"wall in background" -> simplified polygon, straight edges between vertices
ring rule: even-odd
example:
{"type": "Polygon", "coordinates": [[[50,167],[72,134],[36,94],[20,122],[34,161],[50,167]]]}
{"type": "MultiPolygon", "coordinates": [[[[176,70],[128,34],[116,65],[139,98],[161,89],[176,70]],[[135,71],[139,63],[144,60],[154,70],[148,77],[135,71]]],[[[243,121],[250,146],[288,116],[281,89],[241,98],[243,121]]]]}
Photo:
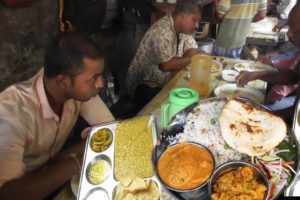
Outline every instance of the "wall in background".
{"type": "Polygon", "coordinates": [[[11,9],[0,4],[0,91],[12,84],[29,78],[37,72],[43,66],[43,60],[44,50],[49,40],[57,31],[57,1],[49,0],[35,0],[30,7],[11,9]]]}

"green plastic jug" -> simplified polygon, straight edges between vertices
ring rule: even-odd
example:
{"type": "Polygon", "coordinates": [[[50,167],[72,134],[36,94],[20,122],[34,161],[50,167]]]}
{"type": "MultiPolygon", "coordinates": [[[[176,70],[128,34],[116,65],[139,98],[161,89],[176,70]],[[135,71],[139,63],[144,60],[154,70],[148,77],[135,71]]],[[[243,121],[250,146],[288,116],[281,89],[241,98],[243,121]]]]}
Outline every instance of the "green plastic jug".
{"type": "Polygon", "coordinates": [[[171,91],[169,95],[169,102],[165,103],[161,106],[161,118],[162,126],[164,129],[168,125],[175,114],[192,104],[199,101],[199,96],[198,92],[190,88],[178,88],[171,90],[171,91]]]}

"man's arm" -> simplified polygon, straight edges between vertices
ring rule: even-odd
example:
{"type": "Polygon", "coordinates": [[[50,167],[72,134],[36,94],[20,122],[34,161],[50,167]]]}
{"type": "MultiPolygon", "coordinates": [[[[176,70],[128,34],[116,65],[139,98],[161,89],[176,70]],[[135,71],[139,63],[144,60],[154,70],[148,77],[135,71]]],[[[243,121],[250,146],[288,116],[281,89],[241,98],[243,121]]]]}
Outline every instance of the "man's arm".
{"type": "Polygon", "coordinates": [[[292,125],[293,121],[293,119],[295,112],[297,104],[300,98],[300,88],[298,87],[296,91],[296,98],[294,102],[293,106],[287,108],[282,110],[277,110],[274,112],[275,114],[280,116],[283,117],[288,124],[292,125]]]}
{"type": "Polygon", "coordinates": [[[265,10],[262,10],[258,11],[258,12],[253,18],[252,22],[257,22],[265,18],[266,16],[267,11],[265,10]]]}
{"type": "Polygon", "coordinates": [[[220,0],[216,8],[216,17],[219,22],[222,21],[226,14],[229,10],[231,6],[231,1],[229,0],[220,0]]]}
{"type": "Polygon", "coordinates": [[[222,21],[225,15],[224,13],[217,12],[216,15],[218,21],[222,21]]]}
{"type": "Polygon", "coordinates": [[[249,82],[250,81],[258,79],[272,84],[287,85],[296,84],[298,81],[298,77],[296,73],[294,71],[290,70],[283,70],[285,71],[271,72],[252,72],[242,71],[238,77],[237,76],[236,81],[237,85],[242,86],[243,86],[249,82]]]}
{"type": "Polygon", "coordinates": [[[111,122],[115,120],[114,116],[112,114],[106,105],[103,101],[99,96],[100,95],[96,95],[96,96],[92,98],[88,101],[81,104],[80,111],[80,115],[92,126],[111,122]]]}
{"type": "Polygon", "coordinates": [[[24,199],[29,200],[38,199],[42,199],[53,192],[61,186],[66,182],[73,176],[79,173],[79,168],[75,160],[71,157],[71,153],[76,154],[79,161],[82,162],[82,159],[84,151],[85,141],[83,141],[64,151],[53,158],[45,167],[29,173],[25,175],[20,178],[6,182],[0,189],[0,199],[6,199],[15,200],[24,199]]]}
{"type": "Polygon", "coordinates": [[[197,54],[199,53],[203,53],[200,49],[192,48],[194,49],[190,49],[181,57],[174,57],[169,60],[169,61],[159,64],[159,67],[161,71],[167,72],[174,71],[178,71],[182,69],[188,65],[190,64],[192,56],[197,54]]]}

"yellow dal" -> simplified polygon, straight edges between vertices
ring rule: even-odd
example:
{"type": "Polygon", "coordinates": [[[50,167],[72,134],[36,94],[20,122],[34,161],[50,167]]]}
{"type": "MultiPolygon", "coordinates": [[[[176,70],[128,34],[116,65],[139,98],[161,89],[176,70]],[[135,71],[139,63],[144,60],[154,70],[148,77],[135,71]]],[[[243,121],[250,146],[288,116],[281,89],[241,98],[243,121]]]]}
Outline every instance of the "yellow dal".
{"type": "Polygon", "coordinates": [[[147,129],[147,125],[150,118],[149,116],[143,116],[141,117],[137,117],[130,120],[124,121],[118,124],[116,129],[115,146],[115,158],[114,173],[117,180],[120,181],[129,177],[134,177],[147,178],[153,176],[153,170],[151,157],[153,145],[152,127],[147,129]]]}

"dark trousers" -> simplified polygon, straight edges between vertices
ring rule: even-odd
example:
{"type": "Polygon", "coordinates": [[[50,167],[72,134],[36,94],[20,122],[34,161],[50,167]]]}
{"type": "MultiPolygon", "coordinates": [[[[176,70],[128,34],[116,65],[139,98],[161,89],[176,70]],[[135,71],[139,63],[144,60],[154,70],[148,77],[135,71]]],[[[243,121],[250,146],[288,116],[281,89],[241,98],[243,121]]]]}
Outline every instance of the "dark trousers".
{"type": "Polygon", "coordinates": [[[139,108],[140,109],[141,109],[155,96],[156,96],[161,89],[160,87],[156,87],[154,88],[149,86],[145,84],[141,84],[139,85],[138,85],[135,91],[135,95],[134,98],[135,102],[139,108]]]}

